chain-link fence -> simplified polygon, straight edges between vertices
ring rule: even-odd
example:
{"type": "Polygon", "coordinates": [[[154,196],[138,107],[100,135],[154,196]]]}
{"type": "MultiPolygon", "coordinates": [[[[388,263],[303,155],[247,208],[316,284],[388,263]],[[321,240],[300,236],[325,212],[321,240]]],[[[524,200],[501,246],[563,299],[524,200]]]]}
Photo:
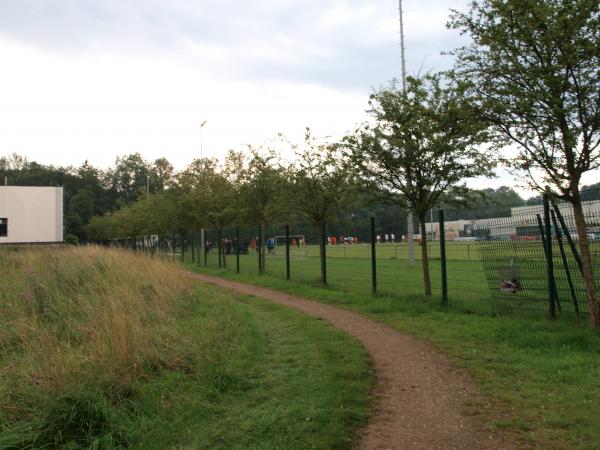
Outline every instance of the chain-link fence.
{"type": "MultiPolygon", "coordinates": [[[[262,274],[368,295],[374,292],[392,297],[421,296],[426,292],[424,254],[426,249],[432,301],[448,302],[465,310],[488,313],[527,312],[558,314],[586,314],[588,310],[581,255],[583,243],[577,230],[572,204],[555,200],[538,203],[514,207],[492,214],[488,208],[447,210],[445,216],[450,219],[430,220],[425,224],[426,237],[415,232],[414,255],[410,255],[406,234],[395,230],[406,230],[405,225],[396,228],[382,225],[374,217],[370,222],[354,221],[313,226],[305,224],[254,226],[115,240],[113,244],[151,253],[180,259],[192,264],[258,276],[262,274]]],[[[586,193],[582,206],[596,290],[600,273],[600,191],[586,193]]]]}

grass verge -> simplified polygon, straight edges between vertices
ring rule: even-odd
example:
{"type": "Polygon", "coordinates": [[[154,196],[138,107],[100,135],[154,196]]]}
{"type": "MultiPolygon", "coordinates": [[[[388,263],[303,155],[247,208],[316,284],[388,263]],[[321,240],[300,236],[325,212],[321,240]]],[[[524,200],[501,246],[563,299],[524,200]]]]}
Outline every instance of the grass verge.
{"type": "Polygon", "coordinates": [[[349,448],[353,443],[355,429],[366,422],[373,379],[367,354],[353,339],[318,321],[254,298],[241,297],[193,282],[176,264],[113,250],[73,249],[0,249],[0,370],[0,449],[66,448],[349,448]]]}
{"type": "Polygon", "coordinates": [[[326,288],[315,284],[297,283],[270,276],[237,275],[225,270],[198,268],[190,265],[190,269],[269,287],[358,311],[370,317],[429,341],[451,356],[454,364],[468,369],[489,401],[489,405],[465,405],[471,414],[482,414],[492,428],[513,434],[533,448],[576,448],[589,449],[600,448],[600,402],[595,401],[600,395],[600,335],[589,328],[587,322],[555,321],[544,319],[527,319],[508,316],[488,316],[469,314],[453,307],[443,308],[424,296],[408,295],[403,298],[366,295],[326,288]]]}

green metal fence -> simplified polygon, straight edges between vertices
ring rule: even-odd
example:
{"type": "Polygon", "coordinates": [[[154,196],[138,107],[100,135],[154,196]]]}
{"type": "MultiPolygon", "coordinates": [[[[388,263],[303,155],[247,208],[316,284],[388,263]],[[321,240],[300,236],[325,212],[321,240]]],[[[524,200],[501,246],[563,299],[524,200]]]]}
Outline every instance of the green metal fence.
{"type": "MultiPolygon", "coordinates": [[[[130,238],[112,241],[114,245],[182,260],[189,264],[258,276],[266,275],[363,294],[367,297],[374,294],[393,297],[422,296],[424,292],[424,280],[421,254],[423,244],[427,246],[432,293],[429,301],[448,303],[473,312],[494,313],[514,312],[559,315],[582,315],[588,312],[580,259],[581,245],[576,230],[572,207],[564,202],[550,200],[537,204],[515,207],[501,217],[486,217],[483,210],[446,211],[453,220],[445,220],[443,211],[439,215],[439,220],[427,223],[427,243],[417,240],[413,264],[410,260],[406,238],[393,230],[383,230],[375,217],[368,224],[344,224],[347,235],[332,235],[327,224],[307,225],[277,225],[242,227],[130,238]]],[[[589,193],[583,206],[597,290],[600,271],[600,195],[591,199],[589,193]]]]}

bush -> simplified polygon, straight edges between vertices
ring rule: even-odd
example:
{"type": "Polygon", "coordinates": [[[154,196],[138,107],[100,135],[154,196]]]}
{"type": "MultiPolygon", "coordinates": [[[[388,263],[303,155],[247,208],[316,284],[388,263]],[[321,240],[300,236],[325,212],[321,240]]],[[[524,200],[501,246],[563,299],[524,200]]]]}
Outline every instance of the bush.
{"type": "Polygon", "coordinates": [[[67,234],[64,238],[64,243],[71,245],[79,245],[79,239],[76,235],[72,234],[67,234]]]}

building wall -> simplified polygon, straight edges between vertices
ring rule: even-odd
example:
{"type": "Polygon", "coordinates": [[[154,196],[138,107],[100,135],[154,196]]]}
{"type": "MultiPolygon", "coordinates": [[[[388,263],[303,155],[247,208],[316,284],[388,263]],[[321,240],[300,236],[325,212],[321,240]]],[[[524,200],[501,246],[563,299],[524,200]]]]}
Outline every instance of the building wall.
{"type": "Polygon", "coordinates": [[[11,186],[0,186],[0,218],[8,218],[8,235],[0,238],[0,243],[47,243],[63,241],[63,187],[33,187],[11,186]]]}
{"type": "MultiPolygon", "coordinates": [[[[543,205],[533,205],[531,206],[515,207],[511,208],[511,214],[513,217],[522,216],[531,216],[535,217],[535,214],[543,214],[543,205]]],[[[586,201],[582,202],[582,208],[585,216],[600,215],[600,200],[593,200],[591,201],[586,201]]],[[[573,215],[573,209],[571,204],[562,202],[557,204],[562,216],[568,217],[573,215]]]]}

